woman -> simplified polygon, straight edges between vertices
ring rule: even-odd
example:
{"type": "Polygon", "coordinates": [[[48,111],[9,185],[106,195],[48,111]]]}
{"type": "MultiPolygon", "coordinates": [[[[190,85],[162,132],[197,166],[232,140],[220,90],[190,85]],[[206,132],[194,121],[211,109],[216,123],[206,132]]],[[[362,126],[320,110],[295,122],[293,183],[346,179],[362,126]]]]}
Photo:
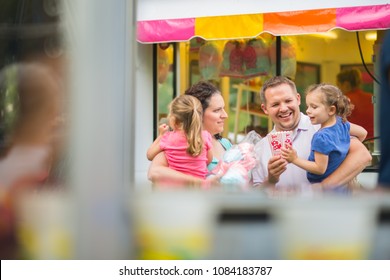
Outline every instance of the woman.
{"type": "MultiPolygon", "coordinates": [[[[203,129],[208,131],[213,136],[212,141],[213,160],[208,166],[209,171],[215,168],[225,151],[231,148],[232,145],[228,139],[220,137],[222,132],[223,132],[225,120],[228,116],[225,110],[225,104],[221,93],[214,85],[209,82],[204,81],[200,81],[189,88],[185,93],[186,95],[190,95],[198,98],[202,105],[203,113],[203,129]]],[[[148,174],[148,178],[155,183],[167,182],[171,183],[173,182],[181,184],[201,184],[205,180],[179,172],[169,168],[166,158],[164,153],[159,153],[153,160],[149,168],[148,174]]]]}

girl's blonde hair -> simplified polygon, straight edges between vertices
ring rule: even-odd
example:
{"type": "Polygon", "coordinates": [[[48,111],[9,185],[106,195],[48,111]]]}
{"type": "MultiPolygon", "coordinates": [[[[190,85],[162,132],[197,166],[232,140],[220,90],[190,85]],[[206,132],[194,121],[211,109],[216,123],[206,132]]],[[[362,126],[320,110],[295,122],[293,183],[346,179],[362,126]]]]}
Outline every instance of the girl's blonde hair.
{"type": "Polygon", "coordinates": [[[343,122],[347,121],[347,116],[351,115],[354,105],[350,103],[349,98],[343,94],[341,90],[337,87],[333,85],[329,84],[322,83],[320,84],[316,84],[309,86],[306,91],[306,95],[318,90],[318,91],[322,93],[323,97],[324,104],[328,106],[335,106],[336,110],[336,114],[342,118],[343,122]]]}
{"type": "Polygon", "coordinates": [[[203,148],[202,127],[202,117],[203,111],[202,106],[199,100],[195,97],[188,95],[182,95],[177,97],[171,102],[170,107],[170,116],[174,117],[175,125],[182,128],[186,136],[188,144],[187,152],[192,156],[197,156],[201,154],[203,148]]]}

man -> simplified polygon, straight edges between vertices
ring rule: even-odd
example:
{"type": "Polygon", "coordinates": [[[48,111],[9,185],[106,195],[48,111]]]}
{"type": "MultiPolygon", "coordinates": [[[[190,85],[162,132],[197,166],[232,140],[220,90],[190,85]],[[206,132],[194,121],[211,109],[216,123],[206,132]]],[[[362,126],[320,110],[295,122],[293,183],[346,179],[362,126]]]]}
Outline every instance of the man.
{"type": "MultiPolygon", "coordinates": [[[[297,151],[299,158],[308,158],[310,151],[312,136],[319,128],[311,124],[309,117],[300,112],[300,95],[297,91],[294,82],[285,77],[277,76],[265,82],[260,93],[261,103],[261,107],[266,114],[270,117],[274,124],[274,128],[272,132],[281,131],[292,131],[293,146],[297,151]]],[[[277,187],[300,187],[311,184],[307,181],[306,171],[292,164],[288,164],[280,155],[272,156],[271,148],[265,136],[255,147],[256,154],[260,161],[258,166],[253,170],[253,185],[266,185],[271,184],[277,187]]],[[[344,185],[350,181],[364,169],[371,160],[371,155],[362,143],[356,139],[351,139],[350,149],[347,157],[338,169],[322,182],[323,187],[344,185]]]]}

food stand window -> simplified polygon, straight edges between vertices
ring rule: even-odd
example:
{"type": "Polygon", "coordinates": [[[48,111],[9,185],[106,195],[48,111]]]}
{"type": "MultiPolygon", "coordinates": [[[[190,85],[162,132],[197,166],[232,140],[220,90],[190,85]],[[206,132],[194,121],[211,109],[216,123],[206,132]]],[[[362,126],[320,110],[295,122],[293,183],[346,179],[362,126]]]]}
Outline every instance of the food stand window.
{"type": "Polygon", "coordinates": [[[307,86],[311,84],[319,83],[321,78],[321,66],[318,64],[302,62],[297,62],[297,70],[295,78],[295,82],[297,89],[297,90],[301,95],[301,103],[300,107],[302,113],[306,111],[306,106],[305,95],[304,93],[307,86]]]}
{"type": "Polygon", "coordinates": [[[154,47],[155,66],[154,75],[154,124],[154,138],[158,137],[158,127],[160,123],[165,122],[168,114],[168,105],[176,95],[176,75],[175,71],[176,67],[176,47],[174,43],[168,44],[155,44],[154,47]]]}

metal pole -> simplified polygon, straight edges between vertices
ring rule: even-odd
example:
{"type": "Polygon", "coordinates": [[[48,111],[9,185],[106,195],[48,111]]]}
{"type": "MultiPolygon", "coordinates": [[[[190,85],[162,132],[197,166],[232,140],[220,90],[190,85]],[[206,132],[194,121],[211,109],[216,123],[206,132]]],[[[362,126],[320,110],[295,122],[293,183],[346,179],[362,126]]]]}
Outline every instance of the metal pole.
{"type": "Polygon", "coordinates": [[[278,36],[276,38],[276,75],[278,76],[282,74],[281,56],[281,38],[282,37],[278,36]]]}
{"type": "Polygon", "coordinates": [[[135,18],[135,0],[120,0],[116,1],[94,0],[72,1],[64,1],[64,8],[69,58],[69,85],[71,102],[70,117],[70,170],[69,185],[74,196],[75,218],[75,259],[126,259],[131,255],[127,205],[129,196],[129,189],[134,178],[134,134],[135,120],[133,107],[135,102],[133,70],[134,60],[133,50],[135,18]]]}

